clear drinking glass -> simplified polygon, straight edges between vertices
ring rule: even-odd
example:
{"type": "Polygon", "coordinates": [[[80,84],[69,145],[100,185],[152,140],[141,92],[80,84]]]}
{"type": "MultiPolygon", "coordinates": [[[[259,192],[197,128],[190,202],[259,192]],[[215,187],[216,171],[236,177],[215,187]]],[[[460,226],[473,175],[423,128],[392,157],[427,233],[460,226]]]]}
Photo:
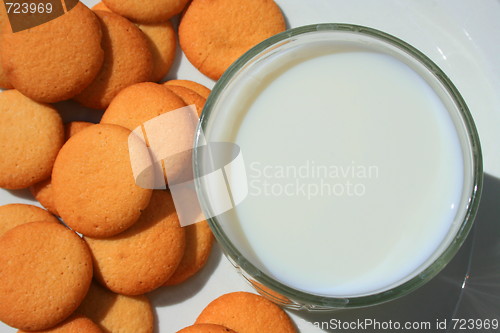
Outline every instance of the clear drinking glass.
{"type": "Polygon", "coordinates": [[[194,149],[193,163],[199,200],[208,216],[215,216],[207,219],[215,236],[230,261],[258,292],[269,299],[283,306],[296,309],[323,310],[363,307],[385,302],[405,295],[425,284],[444,268],[460,248],[472,226],[479,203],[483,176],[481,150],[478,135],[471,115],[466,104],[457,89],[446,75],[429,58],[407,43],[389,34],[370,28],[356,25],[331,23],[305,26],[292,29],[267,39],[247,52],[230,67],[216,84],[205,106],[197,132],[196,147],[211,141],[211,128],[215,122],[220,126],[224,126],[224,116],[219,113],[227,102],[236,95],[239,83],[247,77],[257,68],[261,70],[278,58],[280,52],[294,50],[299,58],[302,50],[312,43],[330,41],[338,44],[344,42],[371,48],[376,51],[388,54],[402,61],[422,76],[438,95],[446,106],[453,121],[460,140],[464,161],[464,187],[459,209],[454,221],[455,228],[450,233],[432,261],[417,274],[400,285],[385,291],[358,297],[333,297],[313,294],[294,289],[269,276],[243,256],[236,243],[230,239],[219,221],[219,216],[213,213],[207,195],[206,184],[199,180],[206,172],[200,150],[194,149]]]}

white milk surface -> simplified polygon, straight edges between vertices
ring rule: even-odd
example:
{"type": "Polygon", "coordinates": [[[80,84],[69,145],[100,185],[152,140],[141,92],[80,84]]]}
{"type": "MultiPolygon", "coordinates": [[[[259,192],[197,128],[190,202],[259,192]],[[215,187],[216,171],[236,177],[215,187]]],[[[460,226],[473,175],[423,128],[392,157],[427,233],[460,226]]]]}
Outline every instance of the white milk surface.
{"type": "Polygon", "coordinates": [[[233,242],[250,261],[269,275],[294,288],[312,293],[333,296],[360,296],[388,289],[416,274],[434,253],[450,230],[460,200],[463,183],[463,158],[457,133],[445,107],[437,95],[420,76],[406,65],[387,54],[359,50],[324,54],[298,62],[274,77],[262,77],[261,91],[250,97],[249,107],[243,109],[232,140],[240,146],[245,162],[249,188],[248,197],[234,210],[235,218],[223,225],[233,242]]]}

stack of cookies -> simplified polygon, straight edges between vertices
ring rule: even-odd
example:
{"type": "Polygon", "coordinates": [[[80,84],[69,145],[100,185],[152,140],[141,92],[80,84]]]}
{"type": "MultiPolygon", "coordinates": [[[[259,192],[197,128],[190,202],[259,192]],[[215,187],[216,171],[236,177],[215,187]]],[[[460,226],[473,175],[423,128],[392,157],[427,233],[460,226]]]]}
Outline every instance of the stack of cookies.
{"type": "MultiPolygon", "coordinates": [[[[177,53],[177,39],[188,60],[205,75],[215,80],[242,54],[257,43],[285,29],[284,18],[273,0],[192,0],[151,0],[146,3],[129,0],[105,0],[91,9],[79,2],[64,14],[43,24],[13,33],[3,6],[0,2],[0,88],[9,89],[0,93],[0,187],[11,190],[28,188],[45,209],[25,204],[13,204],[0,206],[0,320],[23,331],[78,332],[153,332],[153,310],[146,294],[163,286],[180,284],[196,274],[207,262],[214,238],[206,221],[181,227],[170,191],[143,188],[137,185],[132,172],[128,139],[131,131],[157,116],[192,104],[200,115],[210,91],[207,87],[193,81],[176,79],[160,83],[169,75],[177,53]],[[85,107],[88,114],[104,110],[99,124],[80,121],[63,121],[56,102],[73,100],[85,107]],[[180,23],[177,30],[169,19],[179,14],[180,23]]],[[[217,326],[226,327],[224,332],[252,332],[230,323],[199,320],[197,324],[214,330],[190,330],[185,332],[217,332],[217,326]]],[[[269,316],[290,319],[278,308],[270,307],[269,316]]],[[[246,295],[236,299],[243,304],[254,304],[255,299],[246,295]]],[[[291,323],[283,332],[295,332],[291,323]]]]}
{"type": "Polygon", "coordinates": [[[251,333],[269,332],[278,333],[297,333],[295,326],[289,317],[283,310],[273,303],[261,296],[246,292],[234,292],[223,295],[216,299],[206,306],[196,320],[194,325],[184,328],[176,333],[232,333],[236,332],[251,333]]]}

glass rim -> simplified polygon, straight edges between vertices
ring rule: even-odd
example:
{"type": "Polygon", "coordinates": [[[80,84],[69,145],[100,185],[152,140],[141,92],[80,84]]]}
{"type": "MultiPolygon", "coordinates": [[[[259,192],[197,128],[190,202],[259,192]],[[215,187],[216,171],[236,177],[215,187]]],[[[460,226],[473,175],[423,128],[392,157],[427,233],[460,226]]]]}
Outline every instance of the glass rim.
{"type": "MultiPolygon", "coordinates": [[[[420,62],[439,82],[446,90],[455,104],[455,110],[460,116],[464,123],[471,152],[472,171],[472,184],[471,191],[468,195],[469,202],[462,222],[451,242],[435,260],[418,274],[407,281],[389,289],[369,295],[338,297],[318,295],[302,291],[286,285],[271,277],[247,260],[227,236],[217,220],[217,216],[206,219],[209,225],[225,254],[235,266],[244,270],[251,278],[278,293],[288,298],[301,308],[315,309],[352,308],[368,306],[383,303],[405,295],[425,284],[442,270],[458,251],[465,240],[473,224],[479,205],[483,180],[482,157],[479,136],[471,114],[464,100],[456,87],[444,72],[429,58],[413,46],[394,36],[378,30],[364,26],[341,23],[322,23],[293,28],[271,37],[253,47],[232,64],[217,82],[205,104],[195,136],[195,148],[202,143],[202,137],[215,104],[220,94],[228,85],[233,77],[249,62],[270,48],[289,39],[305,34],[319,32],[347,32],[375,38],[396,47],[420,62]],[[313,304],[309,308],[306,304],[313,304]]],[[[207,203],[202,192],[203,187],[200,182],[200,169],[198,163],[198,149],[193,149],[193,166],[195,177],[195,186],[201,206],[206,211],[207,203]]]]}

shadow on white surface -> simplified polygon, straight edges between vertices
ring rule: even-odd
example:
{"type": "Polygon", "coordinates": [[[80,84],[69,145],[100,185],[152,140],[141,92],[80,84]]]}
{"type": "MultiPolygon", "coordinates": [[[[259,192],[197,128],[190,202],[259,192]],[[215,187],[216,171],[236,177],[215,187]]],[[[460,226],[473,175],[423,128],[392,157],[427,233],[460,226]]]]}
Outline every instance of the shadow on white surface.
{"type": "Polygon", "coordinates": [[[29,190],[30,189],[21,189],[19,190],[7,190],[11,195],[15,197],[23,200],[32,201],[34,204],[34,200],[33,196],[29,190]]]}

